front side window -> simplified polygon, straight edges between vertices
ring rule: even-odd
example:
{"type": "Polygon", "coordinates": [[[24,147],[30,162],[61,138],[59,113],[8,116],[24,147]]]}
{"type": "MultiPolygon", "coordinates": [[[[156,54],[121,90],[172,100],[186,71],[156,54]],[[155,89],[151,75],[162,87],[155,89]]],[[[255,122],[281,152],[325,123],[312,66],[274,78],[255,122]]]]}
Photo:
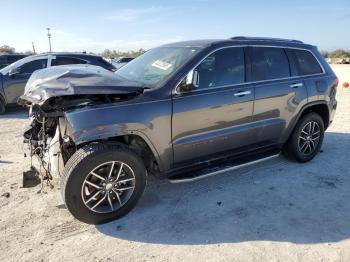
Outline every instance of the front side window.
{"type": "Polygon", "coordinates": [[[252,47],[251,57],[252,63],[252,70],[253,80],[256,81],[276,79],[289,77],[290,75],[289,64],[288,59],[283,48],[263,47],[252,47]]]}
{"type": "Polygon", "coordinates": [[[323,71],[315,57],[313,56],[311,52],[305,50],[301,50],[295,49],[293,51],[295,56],[298,69],[299,73],[299,75],[306,75],[322,73],[323,71]]]}
{"type": "Polygon", "coordinates": [[[53,59],[51,65],[54,66],[64,65],[75,64],[86,64],[86,61],[85,61],[81,59],[70,57],[55,57],[57,58],[53,59]]]}
{"type": "Polygon", "coordinates": [[[47,59],[39,59],[37,60],[31,61],[22,65],[20,71],[21,74],[32,73],[37,70],[41,69],[46,68],[47,64],[47,59]]]}
{"type": "Polygon", "coordinates": [[[135,81],[141,83],[143,86],[152,88],[156,87],[161,84],[164,80],[171,76],[176,70],[182,66],[188,61],[196,54],[198,53],[201,48],[197,47],[178,47],[166,46],[152,49],[148,51],[142,55],[136,58],[128,63],[116,72],[117,75],[124,78],[128,80],[135,81]]]}
{"type": "Polygon", "coordinates": [[[230,48],[225,48],[217,51],[213,53],[204,59],[195,69],[197,73],[198,77],[197,84],[198,85],[197,89],[202,89],[213,88],[222,86],[239,84],[245,82],[245,70],[244,53],[243,48],[237,47],[230,48]]]}

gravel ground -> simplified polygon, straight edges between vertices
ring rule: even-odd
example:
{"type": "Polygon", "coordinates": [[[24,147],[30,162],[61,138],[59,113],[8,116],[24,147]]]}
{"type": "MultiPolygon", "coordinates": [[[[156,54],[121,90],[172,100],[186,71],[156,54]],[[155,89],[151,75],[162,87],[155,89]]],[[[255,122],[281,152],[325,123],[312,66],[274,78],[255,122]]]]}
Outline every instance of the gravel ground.
{"type": "MultiPolygon", "coordinates": [[[[0,117],[0,178],[3,182],[0,186],[0,261],[60,261],[64,260],[125,261],[268,261],[350,261],[350,170],[349,166],[350,132],[350,89],[338,89],[339,104],[334,124],[327,130],[322,152],[312,162],[305,164],[290,162],[282,157],[256,166],[185,184],[171,184],[167,181],[150,180],[144,195],[136,208],[125,218],[100,226],[86,225],[75,220],[68,212],[62,202],[58,186],[53,189],[44,186],[43,193],[37,193],[40,187],[30,188],[22,188],[22,173],[30,164],[23,160],[21,132],[26,124],[26,114],[23,110],[15,109],[0,117]]],[[[350,66],[337,65],[334,69],[341,81],[350,81],[350,66]]]]}

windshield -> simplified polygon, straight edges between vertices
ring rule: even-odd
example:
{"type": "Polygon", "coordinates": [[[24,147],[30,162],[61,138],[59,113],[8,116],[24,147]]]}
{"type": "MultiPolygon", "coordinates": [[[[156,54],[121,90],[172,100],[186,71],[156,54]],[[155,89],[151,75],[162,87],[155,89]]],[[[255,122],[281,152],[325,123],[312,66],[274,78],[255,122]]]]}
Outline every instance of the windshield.
{"type": "Polygon", "coordinates": [[[148,51],[144,54],[133,60],[117,71],[116,70],[116,74],[128,80],[135,81],[141,83],[143,86],[152,88],[157,87],[161,82],[167,78],[176,70],[184,64],[197,53],[201,49],[198,47],[158,47],[160,48],[155,48],[148,51]]]}

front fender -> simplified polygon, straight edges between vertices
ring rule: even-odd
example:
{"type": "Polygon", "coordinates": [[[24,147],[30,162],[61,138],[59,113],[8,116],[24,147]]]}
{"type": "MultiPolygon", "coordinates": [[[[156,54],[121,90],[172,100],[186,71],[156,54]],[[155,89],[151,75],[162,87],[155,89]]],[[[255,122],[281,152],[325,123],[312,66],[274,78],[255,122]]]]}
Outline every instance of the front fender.
{"type": "Polygon", "coordinates": [[[172,153],[171,132],[171,100],[162,100],[160,101],[145,102],[132,104],[95,106],[96,107],[78,109],[65,112],[65,116],[67,123],[66,133],[70,136],[76,145],[93,141],[131,134],[140,136],[148,145],[152,151],[157,161],[161,171],[167,170],[171,167],[173,157],[172,153]]]}

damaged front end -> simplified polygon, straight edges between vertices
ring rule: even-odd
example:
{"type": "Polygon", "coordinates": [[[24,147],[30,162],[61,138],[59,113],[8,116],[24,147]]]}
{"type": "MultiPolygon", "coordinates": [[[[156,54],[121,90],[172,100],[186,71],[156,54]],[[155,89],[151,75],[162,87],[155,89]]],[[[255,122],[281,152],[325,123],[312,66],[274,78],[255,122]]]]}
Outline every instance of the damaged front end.
{"type": "MultiPolygon", "coordinates": [[[[35,158],[39,165],[38,169],[45,179],[51,179],[61,175],[65,164],[78,148],[67,132],[68,123],[65,116],[65,112],[71,112],[77,108],[88,107],[92,107],[98,105],[121,102],[138,96],[142,93],[143,89],[135,83],[132,83],[119,78],[114,74],[99,67],[93,66],[73,65],[75,66],[64,66],[54,67],[34,72],[27,84],[24,95],[21,96],[18,102],[21,105],[29,108],[29,112],[30,124],[24,132],[24,142],[28,150],[28,154],[31,159],[35,158]]],[[[36,170],[31,167],[31,171],[36,170]]]]}

